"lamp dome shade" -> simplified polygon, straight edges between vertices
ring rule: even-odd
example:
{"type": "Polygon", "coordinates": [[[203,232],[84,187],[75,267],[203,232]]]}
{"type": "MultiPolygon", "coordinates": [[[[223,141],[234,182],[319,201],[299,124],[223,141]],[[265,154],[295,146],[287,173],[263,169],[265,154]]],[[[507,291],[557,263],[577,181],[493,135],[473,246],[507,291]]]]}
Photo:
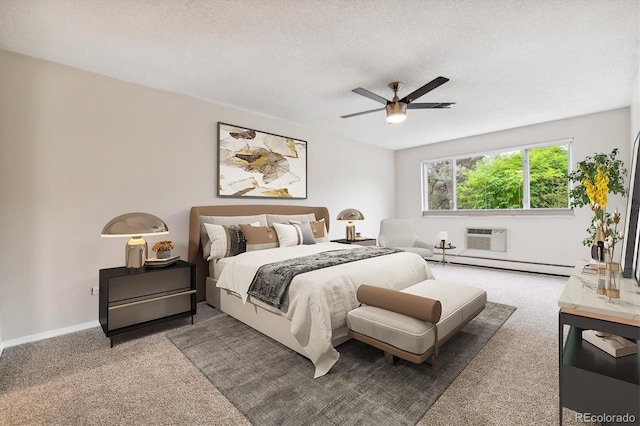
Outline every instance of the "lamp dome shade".
{"type": "Polygon", "coordinates": [[[360,220],[364,220],[364,217],[362,213],[356,209],[353,209],[349,208],[351,209],[346,209],[340,212],[338,216],[337,215],[337,220],[344,220],[349,221],[360,220]]]}
{"type": "Polygon", "coordinates": [[[104,237],[113,237],[161,235],[169,233],[168,227],[165,222],[158,217],[151,214],[138,212],[124,214],[117,217],[108,222],[104,227],[101,234],[104,237]]]}

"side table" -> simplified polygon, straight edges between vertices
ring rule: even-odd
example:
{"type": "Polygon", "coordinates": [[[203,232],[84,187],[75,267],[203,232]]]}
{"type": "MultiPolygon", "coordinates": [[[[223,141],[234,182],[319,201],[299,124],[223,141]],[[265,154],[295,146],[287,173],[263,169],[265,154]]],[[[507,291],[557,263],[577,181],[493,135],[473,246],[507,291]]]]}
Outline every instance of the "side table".
{"type": "Polygon", "coordinates": [[[365,246],[375,246],[376,244],[376,239],[374,238],[361,238],[359,239],[353,240],[341,239],[331,240],[331,242],[335,242],[345,244],[351,244],[365,246]]]}
{"type": "Polygon", "coordinates": [[[193,324],[193,317],[196,313],[196,294],[195,265],[178,259],[176,263],[163,267],[146,267],[140,271],[132,271],[124,267],[101,269],[99,273],[99,322],[106,336],[110,338],[112,348],[115,336],[144,327],[171,320],[190,316],[193,324]]]}
{"type": "Polygon", "coordinates": [[[631,279],[622,279],[620,299],[612,303],[605,298],[597,295],[595,289],[595,277],[582,274],[582,266],[575,269],[568,281],[558,302],[559,308],[558,356],[559,374],[559,424],[563,424],[562,411],[563,407],[569,408],[582,416],[607,416],[606,424],[640,424],[640,353],[616,358],[582,339],[582,330],[595,330],[635,340],[640,352],[640,291],[631,279]],[[565,340],[565,326],[570,327],[565,340]]]}
{"type": "Polygon", "coordinates": [[[434,248],[441,251],[442,255],[442,259],[438,262],[441,263],[443,267],[447,263],[451,263],[446,258],[446,252],[447,250],[456,249],[457,247],[450,244],[449,244],[442,246],[441,244],[437,244],[434,248]]]}

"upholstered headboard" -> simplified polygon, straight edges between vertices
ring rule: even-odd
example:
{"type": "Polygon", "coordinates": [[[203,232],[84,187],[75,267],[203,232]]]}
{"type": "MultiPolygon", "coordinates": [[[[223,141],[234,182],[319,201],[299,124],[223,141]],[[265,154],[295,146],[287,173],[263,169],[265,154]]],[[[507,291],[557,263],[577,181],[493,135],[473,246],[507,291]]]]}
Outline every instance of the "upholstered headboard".
{"type": "Polygon", "coordinates": [[[218,205],[216,206],[196,206],[191,208],[190,214],[189,237],[188,262],[196,264],[196,277],[197,301],[200,302],[206,300],[206,285],[205,281],[209,270],[207,262],[203,257],[200,235],[200,216],[246,216],[260,214],[297,214],[314,213],[317,220],[324,219],[328,231],[329,229],[330,221],[328,209],[325,207],[320,207],[285,205],[218,205]]]}

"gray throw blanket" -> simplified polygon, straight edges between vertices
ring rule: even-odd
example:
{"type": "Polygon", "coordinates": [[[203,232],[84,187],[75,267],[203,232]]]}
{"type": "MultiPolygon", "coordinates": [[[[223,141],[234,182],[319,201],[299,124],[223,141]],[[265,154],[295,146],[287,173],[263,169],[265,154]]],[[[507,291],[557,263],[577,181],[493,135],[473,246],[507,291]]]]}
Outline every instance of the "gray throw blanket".
{"type": "Polygon", "coordinates": [[[360,248],[352,249],[334,250],[272,263],[261,266],[256,273],[248,290],[248,294],[270,305],[280,309],[284,301],[285,294],[292,280],[297,275],[315,270],[370,258],[401,252],[404,250],[381,247],[364,246],[360,248]]]}

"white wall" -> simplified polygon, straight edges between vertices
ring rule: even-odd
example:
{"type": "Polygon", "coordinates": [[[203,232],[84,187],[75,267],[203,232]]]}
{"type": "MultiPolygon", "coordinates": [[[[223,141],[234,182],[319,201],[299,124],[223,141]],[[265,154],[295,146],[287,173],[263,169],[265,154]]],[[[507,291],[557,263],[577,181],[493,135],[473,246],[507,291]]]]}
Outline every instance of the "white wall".
{"type": "MultiPolygon", "coordinates": [[[[586,206],[575,210],[575,216],[560,216],[542,217],[536,216],[446,217],[422,216],[421,197],[421,160],[426,160],[479,152],[520,145],[570,138],[574,139],[573,148],[574,162],[579,161],[597,152],[609,152],[615,147],[619,148],[619,157],[630,169],[629,129],[629,108],[624,108],[606,112],[556,121],[414,148],[396,152],[395,168],[396,172],[396,216],[414,220],[421,235],[429,241],[435,241],[439,230],[448,230],[450,241],[459,248],[451,252],[467,255],[491,257],[495,259],[563,265],[575,265],[580,259],[589,257],[589,250],[581,244],[586,235],[592,213],[586,206]],[[464,233],[466,227],[497,227],[506,228],[508,233],[508,251],[504,253],[470,250],[464,251],[464,233]]],[[[607,208],[611,211],[617,207],[624,213],[627,199],[616,196],[610,198],[607,208]]],[[[518,269],[532,270],[524,265],[516,265],[518,269]]],[[[502,267],[516,267],[505,263],[502,267]]]]}
{"type": "MultiPolygon", "coordinates": [[[[83,326],[97,325],[99,297],[91,295],[90,289],[98,284],[98,269],[123,265],[126,239],[105,239],[100,237],[101,228],[113,217],[130,211],[144,211],[158,215],[167,222],[178,255],[187,256],[189,208],[195,205],[243,203],[248,204],[282,203],[327,206],[334,218],[342,208],[353,207],[362,210],[367,220],[357,224],[363,235],[377,237],[380,219],[392,215],[394,208],[393,182],[394,153],[390,151],[341,139],[300,125],[208,102],[127,83],[102,76],[0,50],[0,253],[0,331],[5,347],[27,340],[32,336],[44,337],[83,326]],[[308,141],[308,200],[241,200],[217,199],[215,195],[216,147],[216,125],[220,121],[308,141]],[[355,161],[362,153],[366,151],[366,161],[355,161]]],[[[334,221],[329,232],[332,238],[344,238],[344,225],[334,221]]],[[[148,239],[149,245],[163,237],[148,239]]]]}

